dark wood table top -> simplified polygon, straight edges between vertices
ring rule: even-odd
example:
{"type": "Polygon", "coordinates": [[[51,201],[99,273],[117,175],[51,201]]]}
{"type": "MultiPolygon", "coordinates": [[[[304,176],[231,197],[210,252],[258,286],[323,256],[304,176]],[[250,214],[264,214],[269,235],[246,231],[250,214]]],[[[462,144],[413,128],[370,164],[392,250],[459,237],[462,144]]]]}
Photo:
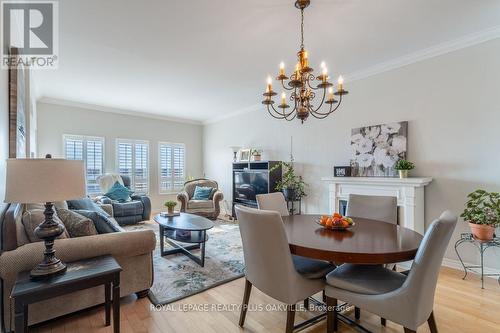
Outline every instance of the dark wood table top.
{"type": "Polygon", "coordinates": [[[30,272],[28,271],[18,274],[15,285],[12,290],[11,296],[16,297],[37,292],[43,292],[52,289],[66,286],[67,285],[82,282],[84,285],[86,280],[113,273],[119,272],[123,269],[111,255],[99,257],[67,263],[67,271],[63,274],[57,275],[45,280],[34,281],[30,280],[30,272]]]}
{"type": "Polygon", "coordinates": [[[212,221],[207,218],[200,216],[192,214],[186,213],[180,213],[180,216],[166,217],[162,216],[159,214],[154,217],[154,220],[159,224],[166,228],[171,229],[179,230],[200,231],[207,230],[213,228],[214,224],[212,221]]]}
{"type": "Polygon", "coordinates": [[[379,264],[395,263],[414,259],[423,236],[415,231],[399,226],[384,222],[359,218],[353,218],[355,224],[351,229],[343,231],[328,230],[319,225],[314,221],[322,215],[294,215],[282,217],[292,253],[296,255],[340,263],[379,264]]]}

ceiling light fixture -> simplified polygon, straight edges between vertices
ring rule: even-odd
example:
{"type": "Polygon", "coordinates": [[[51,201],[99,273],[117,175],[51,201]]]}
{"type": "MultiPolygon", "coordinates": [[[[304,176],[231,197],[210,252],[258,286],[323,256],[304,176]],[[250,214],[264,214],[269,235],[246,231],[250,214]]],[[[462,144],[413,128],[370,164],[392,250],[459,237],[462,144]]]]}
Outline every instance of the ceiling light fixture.
{"type": "Polygon", "coordinates": [[[298,59],[294,72],[290,78],[286,76],[284,62],[280,64],[279,74],[276,78],[281,84],[284,89],[291,92],[289,99],[294,106],[293,110],[286,112],[291,107],[287,103],[287,96],[285,92],[281,92],[281,102],[278,106],[281,111],[277,110],[274,106],[273,96],[278,95],[273,91],[271,76],[267,77],[267,88],[263,95],[265,98],[262,102],[267,108],[270,115],[277,119],[284,119],[290,121],[296,118],[300,119],[302,123],[311,115],[316,118],[323,119],[338,109],[342,102],[342,97],[349,93],[343,88],[344,81],[341,75],[338,79],[337,90],[334,92],[334,85],[328,81],[328,70],[324,62],[321,63],[321,74],[316,77],[313,73],[313,68],[309,67],[308,53],[304,47],[304,9],[310,5],[310,0],[296,0],[295,7],[301,10],[301,39],[300,50],[297,55],[298,59]],[[316,107],[313,104],[316,97],[316,91],[322,96],[321,100],[316,107]],[[314,87],[314,80],[318,80],[320,82],[314,87]],[[322,111],[320,111],[325,104],[329,106],[322,111]],[[286,86],[285,80],[289,80],[286,86]],[[334,99],[337,95],[339,100],[334,99]]]}

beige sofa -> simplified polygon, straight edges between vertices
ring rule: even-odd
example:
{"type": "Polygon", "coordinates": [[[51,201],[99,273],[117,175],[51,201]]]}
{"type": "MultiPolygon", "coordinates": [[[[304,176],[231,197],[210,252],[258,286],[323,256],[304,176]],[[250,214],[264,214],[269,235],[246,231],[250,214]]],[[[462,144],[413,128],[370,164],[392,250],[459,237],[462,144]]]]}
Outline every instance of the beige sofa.
{"type": "MultiPolygon", "coordinates": [[[[155,233],[151,230],[138,231],[110,233],[84,237],[61,239],[55,240],[55,247],[57,255],[63,262],[69,262],[109,254],[113,255],[121,266],[123,270],[121,274],[121,297],[134,293],[143,298],[153,283],[153,272],[152,255],[156,242],[155,233]]],[[[0,263],[0,269],[2,320],[2,327],[4,332],[14,331],[14,305],[10,298],[10,295],[17,273],[31,269],[42,260],[44,246],[43,242],[29,243],[21,219],[24,206],[19,204],[2,207],[0,214],[0,238],[1,242],[0,263]]],[[[104,297],[104,287],[100,286],[58,297],[38,303],[30,305],[29,320],[30,325],[44,321],[103,303],[104,297]]]]}

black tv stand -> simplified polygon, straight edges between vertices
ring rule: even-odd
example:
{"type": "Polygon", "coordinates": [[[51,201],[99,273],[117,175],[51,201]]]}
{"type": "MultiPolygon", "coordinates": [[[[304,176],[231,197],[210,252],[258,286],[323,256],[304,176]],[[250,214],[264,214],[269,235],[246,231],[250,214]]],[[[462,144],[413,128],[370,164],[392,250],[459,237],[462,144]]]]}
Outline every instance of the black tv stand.
{"type": "Polygon", "coordinates": [[[232,166],[232,185],[233,189],[232,214],[235,218],[235,205],[241,205],[254,208],[257,208],[257,203],[254,195],[276,192],[275,188],[277,184],[282,178],[282,169],[280,161],[252,161],[250,162],[234,162],[232,166]]]}

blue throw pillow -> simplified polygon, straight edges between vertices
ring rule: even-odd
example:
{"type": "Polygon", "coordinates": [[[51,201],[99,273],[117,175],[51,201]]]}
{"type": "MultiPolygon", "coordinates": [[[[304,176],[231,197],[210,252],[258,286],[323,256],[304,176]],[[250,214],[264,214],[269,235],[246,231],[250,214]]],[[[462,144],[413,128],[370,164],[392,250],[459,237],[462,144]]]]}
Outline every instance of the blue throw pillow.
{"type": "Polygon", "coordinates": [[[106,214],[106,215],[99,212],[92,211],[86,210],[75,210],[74,212],[84,216],[92,220],[96,229],[99,234],[118,232],[123,231],[123,230],[118,224],[115,219],[106,214]]]}
{"type": "Polygon", "coordinates": [[[192,200],[209,200],[209,198],[213,190],[213,188],[212,187],[208,187],[196,186],[195,189],[192,200]]]}
{"type": "Polygon", "coordinates": [[[122,203],[125,202],[130,201],[130,196],[133,192],[123,185],[118,182],[114,182],[116,183],[110,188],[108,192],[104,195],[112,200],[115,200],[122,203]]]}
{"type": "Polygon", "coordinates": [[[68,207],[70,210],[84,210],[98,212],[106,216],[109,216],[109,214],[105,212],[102,208],[90,199],[88,198],[82,198],[84,199],[73,200],[69,200],[67,201],[68,207]]]}

